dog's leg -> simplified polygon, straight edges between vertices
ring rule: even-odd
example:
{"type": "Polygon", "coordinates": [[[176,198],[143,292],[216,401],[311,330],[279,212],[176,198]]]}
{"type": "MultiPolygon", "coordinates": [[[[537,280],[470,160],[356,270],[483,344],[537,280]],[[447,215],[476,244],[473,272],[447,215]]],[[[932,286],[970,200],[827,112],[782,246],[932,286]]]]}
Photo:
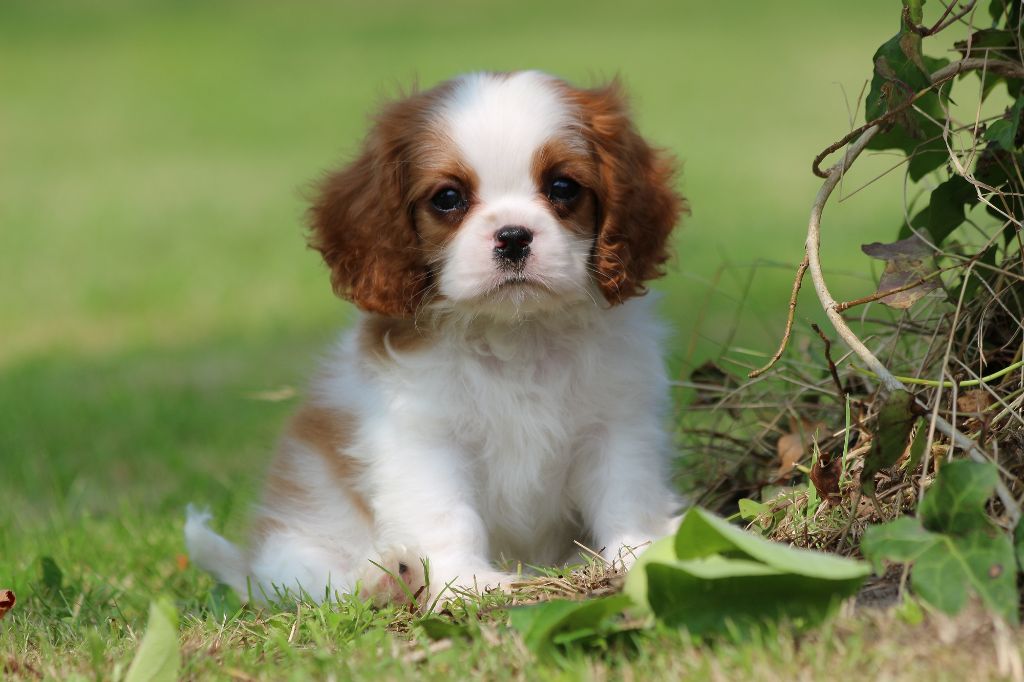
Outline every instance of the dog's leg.
{"type": "Polygon", "coordinates": [[[574,504],[581,512],[585,526],[602,554],[611,561],[620,561],[628,569],[647,543],[674,532],[682,502],[671,490],[667,462],[665,437],[657,419],[639,414],[636,419],[628,423],[608,423],[605,438],[592,440],[590,450],[581,454],[570,480],[570,491],[574,504]]]}
{"type": "MultiPolygon", "coordinates": [[[[466,462],[454,447],[394,441],[395,430],[382,433],[377,446],[380,456],[371,458],[364,479],[372,489],[369,498],[375,522],[375,543],[384,556],[394,552],[394,548],[417,548],[406,552],[426,561],[429,587],[418,601],[422,604],[425,598],[450,598],[451,592],[442,595],[448,585],[481,592],[491,588],[506,588],[515,577],[495,570],[490,564],[488,535],[484,521],[474,507],[475,490],[468,477],[466,462]]],[[[407,565],[414,560],[405,559],[407,565]]]]}

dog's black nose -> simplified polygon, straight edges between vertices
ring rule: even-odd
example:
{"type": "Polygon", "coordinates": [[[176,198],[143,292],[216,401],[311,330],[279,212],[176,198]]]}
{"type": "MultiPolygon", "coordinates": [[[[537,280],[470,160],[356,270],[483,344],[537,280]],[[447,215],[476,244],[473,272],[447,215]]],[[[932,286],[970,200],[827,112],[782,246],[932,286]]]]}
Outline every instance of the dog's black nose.
{"type": "Polygon", "coordinates": [[[495,232],[495,241],[494,252],[496,257],[507,262],[515,263],[524,260],[530,251],[530,244],[533,238],[532,232],[523,226],[506,226],[495,232]]]}

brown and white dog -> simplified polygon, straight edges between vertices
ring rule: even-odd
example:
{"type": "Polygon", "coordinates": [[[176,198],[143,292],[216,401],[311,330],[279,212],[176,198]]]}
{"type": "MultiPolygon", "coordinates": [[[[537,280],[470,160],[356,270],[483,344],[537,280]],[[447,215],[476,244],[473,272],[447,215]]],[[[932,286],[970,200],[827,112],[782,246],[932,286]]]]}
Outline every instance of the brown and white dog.
{"type": "Polygon", "coordinates": [[[437,596],[446,584],[479,589],[507,586],[514,576],[495,568],[499,558],[542,566],[565,562],[577,552],[574,540],[612,556],[670,532],[680,504],[668,484],[669,445],[664,423],[668,384],[660,352],[660,331],[649,300],[641,299],[646,281],[661,275],[671,231],[686,204],[674,189],[674,161],[638,135],[617,84],[582,90],[541,72],[473,73],[388,105],[378,116],[356,160],[325,178],[310,212],[312,242],[330,268],[334,290],[364,311],[355,328],[343,336],[312,386],[310,397],[292,421],[270,468],[248,551],[240,551],[208,528],[208,514],[190,511],[184,533],[194,562],[243,594],[271,597],[283,590],[301,591],[319,600],[361,589],[378,599],[398,598],[406,591],[392,576],[402,576],[413,593],[422,587],[424,562],[429,568],[428,595],[437,596]]]}

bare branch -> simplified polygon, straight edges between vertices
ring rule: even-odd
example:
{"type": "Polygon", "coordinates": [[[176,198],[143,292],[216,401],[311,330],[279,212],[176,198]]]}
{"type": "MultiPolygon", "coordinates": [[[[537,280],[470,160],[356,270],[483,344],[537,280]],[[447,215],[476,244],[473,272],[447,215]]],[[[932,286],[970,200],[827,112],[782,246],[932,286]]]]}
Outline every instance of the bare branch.
{"type": "Polygon", "coordinates": [[[804,276],[808,267],[808,259],[805,253],[804,259],[798,267],[791,294],[784,334],[779,347],[767,364],[760,368],[753,370],[748,374],[748,378],[753,379],[763,374],[772,368],[778,361],[784,353],[792,333],[792,329],[799,292],[801,288],[804,276]]]}

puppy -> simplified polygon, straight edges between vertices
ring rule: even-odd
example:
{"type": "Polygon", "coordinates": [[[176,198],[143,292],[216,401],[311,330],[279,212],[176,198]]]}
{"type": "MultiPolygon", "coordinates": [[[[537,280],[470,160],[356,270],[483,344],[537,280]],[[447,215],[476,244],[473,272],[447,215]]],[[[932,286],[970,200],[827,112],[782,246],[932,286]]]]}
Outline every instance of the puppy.
{"type": "Polygon", "coordinates": [[[473,589],[506,588],[516,577],[495,567],[500,559],[545,566],[565,562],[577,553],[576,540],[609,557],[671,532],[680,504],[669,486],[669,445],[665,425],[668,384],[659,349],[661,334],[644,283],[663,274],[669,236],[686,204],[674,189],[674,160],[646,143],[632,125],[619,85],[582,90],[541,72],[472,73],[388,105],[379,113],[355,161],[324,178],[309,213],[312,246],[325,258],[335,291],[363,311],[353,330],[344,334],[313,382],[308,400],[290,422],[268,474],[247,551],[241,551],[207,528],[208,515],[191,511],[184,531],[192,561],[238,591],[268,599],[287,590],[321,600],[357,590],[376,600],[437,597],[447,585],[473,589]]]}

